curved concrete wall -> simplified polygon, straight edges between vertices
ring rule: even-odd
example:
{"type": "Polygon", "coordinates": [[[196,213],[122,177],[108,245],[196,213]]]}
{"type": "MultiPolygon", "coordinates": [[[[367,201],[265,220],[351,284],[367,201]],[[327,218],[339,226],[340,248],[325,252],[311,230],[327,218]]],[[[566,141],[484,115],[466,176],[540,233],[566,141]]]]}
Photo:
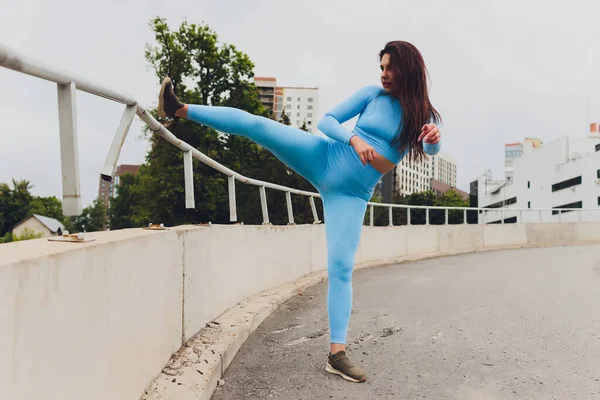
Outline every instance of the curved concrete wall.
{"type": "MultiPolygon", "coordinates": [[[[89,234],[97,240],[91,243],[77,244],[50,242],[43,239],[0,245],[0,398],[16,400],[43,399],[138,399],[176,350],[214,318],[246,297],[326,268],[325,234],[323,225],[308,226],[236,226],[180,227],[161,232],[137,229],[89,234]]],[[[359,267],[387,264],[405,260],[475,251],[536,246],[600,243],[600,223],[564,223],[560,224],[424,226],[398,227],[365,227],[356,262],[359,267]]]]}

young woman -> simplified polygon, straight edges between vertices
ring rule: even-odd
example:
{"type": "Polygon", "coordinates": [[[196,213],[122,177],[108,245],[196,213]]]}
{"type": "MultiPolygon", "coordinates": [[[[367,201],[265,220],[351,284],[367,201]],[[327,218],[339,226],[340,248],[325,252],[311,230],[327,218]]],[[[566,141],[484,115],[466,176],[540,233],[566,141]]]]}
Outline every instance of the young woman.
{"type": "Polygon", "coordinates": [[[225,133],[245,136],[272,152],[278,159],[303,176],[317,188],[323,199],[328,255],[328,308],[331,348],[325,370],[353,382],[363,382],[367,379],[364,370],[350,362],[345,352],[346,336],[352,308],[352,276],[354,259],[359,243],[364,215],[375,186],[384,174],[391,170],[408,154],[412,159],[437,154],[440,148],[439,114],[428,99],[427,72],[421,53],[412,44],[402,41],[394,41],[386,44],[380,54],[381,86],[368,86],[359,90],[324,116],[317,127],[328,137],[311,134],[289,126],[233,108],[182,104],[176,96],[170,78],[165,78],[159,96],[158,114],[162,117],[181,117],[205,125],[225,133]],[[358,115],[358,120],[352,132],[343,128],[341,124],[358,115]]]}

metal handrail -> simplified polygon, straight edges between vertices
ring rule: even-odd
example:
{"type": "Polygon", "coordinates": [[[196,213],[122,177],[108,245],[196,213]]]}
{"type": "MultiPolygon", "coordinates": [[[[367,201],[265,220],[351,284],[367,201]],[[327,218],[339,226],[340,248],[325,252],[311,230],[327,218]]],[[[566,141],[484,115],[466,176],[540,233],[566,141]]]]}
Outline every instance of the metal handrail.
{"type": "MultiPolygon", "coordinates": [[[[269,223],[268,209],[265,191],[266,188],[285,192],[290,224],[294,224],[291,194],[309,197],[315,224],[320,222],[313,198],[321,198],[318,193],[300,190],[277,184],[247,177],[224,166],[178,138],[159,122],[140,104],[132,97],[106,87],[44,65],[19,53],[0,42],[0,66],[58,84],[59,108],[59,118],[61,134],[61,160],[63,172],[63,210],[66,215],[78,215],[81,211],[77,148],[76,143],[75,108],[73,92],[76,89],[126,105],[126,107],[101,174],[105,180],[112,180],[120,152],[134,115],[138,115],[153,131],[184,152],[186,208],[194,208],[193,185],[191,162],[192,157],[229,177],[229,193],[230,221],[237,221],[235,189],[235,181],[259,187],[263,217],[263,223],[269,223]]],[[[429,210],[445,210],[445,223],[448,223],[448,212],[454,210],[462,210],[464,214],[463,223],[467,223],[466,211],[475,211],[479,213],[498,212],[502,213],[503,224],[505,212],[539,212],[541,222],[541,213],[551,211],[558,213],[561,220],[563,212],[578,211],[581,219],[581,213],[588,211],[598,212],[600,209],[532,209],[428,206],[367,202],[370,209],[370,225],[374,224],[373,207],[389,208],[389,225],[392,225],[392,210],[396,208],[407,209],[407,225],[411,224],[410,209],[426,209],[426,223],[429,224],[429,210]]]]}

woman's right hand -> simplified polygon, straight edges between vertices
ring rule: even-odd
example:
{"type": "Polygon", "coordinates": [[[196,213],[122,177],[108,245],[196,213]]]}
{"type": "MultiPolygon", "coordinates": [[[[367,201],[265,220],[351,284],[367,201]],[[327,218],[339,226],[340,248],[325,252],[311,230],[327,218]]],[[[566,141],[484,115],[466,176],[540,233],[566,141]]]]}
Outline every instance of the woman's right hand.
{"type": "Polygon", "coordinates": [[[363,165],[365,165],[376,159],[377,154],[374,148],[368,144],[359,137],[355,135],[350,140],[350,144],[354,149],[360,158],[363,165]]]}

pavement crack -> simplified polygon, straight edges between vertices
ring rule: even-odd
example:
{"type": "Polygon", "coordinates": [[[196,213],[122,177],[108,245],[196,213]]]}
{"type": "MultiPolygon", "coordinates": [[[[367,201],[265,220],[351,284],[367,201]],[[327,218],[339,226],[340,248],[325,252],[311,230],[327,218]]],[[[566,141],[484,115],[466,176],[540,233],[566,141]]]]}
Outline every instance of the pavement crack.
{"type": "Polygon", "coordinates": [[[328,330],[324,329],[322,330],[291,341],[285,344],[284,346],[289,347],[297,345],[303,343],[307,341],[321,337],[327,334],[328,330]]]}
{"type": "Polygon", "coordinates": [[[383,330],[380,336],[382,338],[386,338],[391,336],[397,333],[402,332],[402,329],[400,328],[391,327],[383,329],[383,330]]]}

